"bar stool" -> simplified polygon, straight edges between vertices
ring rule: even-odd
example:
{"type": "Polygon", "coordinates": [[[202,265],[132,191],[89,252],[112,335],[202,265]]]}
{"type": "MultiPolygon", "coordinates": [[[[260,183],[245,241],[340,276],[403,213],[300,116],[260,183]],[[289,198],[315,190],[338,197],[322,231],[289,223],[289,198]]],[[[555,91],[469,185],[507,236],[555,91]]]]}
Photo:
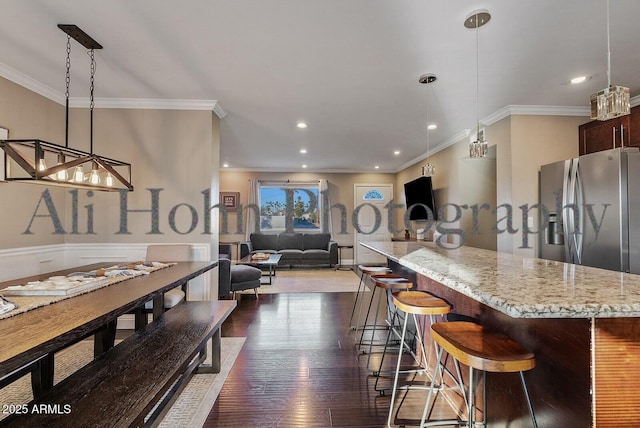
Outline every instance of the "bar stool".
{"type": "Polygon", "coordinates": [[[359,265],[358,268],[361,272],[360,280],[358,288],[352,310],[351,316],[349,322],[350,328],[356,331],[358,330],[361,313],[362,305],[362,295],[366,288],[366,277],[376,274],[381,274],[390,273],[392,270],[386,267],[359,265]],[[354,326],[352,323],[353,319],[356,309],[358,307],[358,317],[354,326]],[[360,305],[358,306],[358,302],[360,299],[360,305]]]}
{"type": "MultiPolygon", "coordinates": [[[[426,292],[420,291],[400,291],[392,293],[392,301],[397,310],[404,312],[404,318],[397,361],[387,424],[388,427],[391,427],[396,394],[398,389],[398,380],[401,370],[402,354],[406,343],[405,339],[406,337],[409,315],[411,315],[416,326],[416,338],[421,349],[422,358],[419,364],[424,370],[428,369],[427,355],[424,344],[424,333],[418,326],[417,315],[429,316],[432,325],[437,315],[443,316],[447,314],[451,311],[450,305],[445,301],[426,292]]],[[[435,384],[435,371],[432,377],[431,388],[435,384]]]]}
{"type": "Polygon", "coordinates": [[[383,294],[387,296],[389,291],[394,290],[407,290],[413,287],[413,283],[406,278],[390,273],[384,274],[371,274],[370,278],[373,285],[372,293],[361,330],[360,338],[356,344],[359,349],[364,345],[369,345],[369,353],[371,350],[372,346],[383,346],[387,341],[375,343],[375,333],[378,328],[388,329],[391,325],[392,319],[391,305],[387,305],[386,317],[383,325],[378,323],[378,315],[383,294]],[[369,317],[376,294],[378,294],[378,299],[373,323],[369,323],[369,317]],[[367,343],[363,343],[366,330],[372,330],[371,337],[367,343]],[[379,289],[382,293],[376,293],[379,289]],[[387,293],[383,293],[386,289],[387,293]]]}
{"type": "MultiPolygon", "coordinates": [[[[369,343],[369,348],[367,364],[368,369],[373,346],[380,346],[384,345],[383,358],[390,338],[390,332],[387,336],[387,339],[382,343],[375,343],[375,334],[378,327],[383,327],[391,332],[395,327],[396,314],[395,307],[391,303],[391,294],[393,291],[408,290],[413,288],[413,283],[409,280],[401,276],[394,274],[382,274],[378,275],[371,275],[371,279],[375,287],[372,292],[369,308],[364,326],[370,327],[372,331],[369,343]],[[378,295],[378,300],[373,325],[367,325],[366,321],[375,295],[378,290],[382,291],[378,295]],[[385,324],[378,324],[378,315],[380,311],[380,304],[383,297],[385,298],[386,306],[386,315],[385,324]]],[[[359,344],[361,347],[365,329],[363,328],[361,338],[359,344]]]]}
{"type": "MultiPolygon", "coordinates": [[[[489,332],[482,326],[471,322],[457,321],[451,322],[431,324],[431,335],[434,341],[439,347],[437,361],[437,367],[444,371],[444,365],[441,360],[444,351],[454,358],[454,362],[466,365],[469,369],[467,392],[457,367],[459,377],[456,383],[465,399],[468,417],[467,426],[472,428],[476,423],[486,427],[487,402],[486,391],[486,372],[501,373],[519,372],[522,386],[533,426],[537,428],[537,424],[524,377],[523,372],[535,368],[535,356],[516,342],[501,334],[489,332]],[[483,419],[480,423],[475,421],[475,389],[474,370],[482,371],[483,381],[483,419]]],[[[430,402],[434,387],[432,383],[429,390],[422,417],[420,427],[446,424],[447,421],[429,421],[425,420],[430,407],[430,402]]],[[[466,422],[459,420],[453,420],[448,422],[458,424],[466,422]]]]}

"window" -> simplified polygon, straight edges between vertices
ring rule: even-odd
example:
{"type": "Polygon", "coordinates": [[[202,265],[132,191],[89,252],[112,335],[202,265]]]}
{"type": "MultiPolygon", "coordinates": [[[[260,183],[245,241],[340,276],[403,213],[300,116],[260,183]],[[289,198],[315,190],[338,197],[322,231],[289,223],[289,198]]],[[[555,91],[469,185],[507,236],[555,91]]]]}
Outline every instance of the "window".
{"type": "Polygon", "coordinates": [[[309,183],[297,183],[293,182],[279,183],[260,182],[259,188],[260,226],[260,232],[282,232],[287,230],[311,232],[322,230],[321,219],[321,202],[319,182],[309,183]]]}

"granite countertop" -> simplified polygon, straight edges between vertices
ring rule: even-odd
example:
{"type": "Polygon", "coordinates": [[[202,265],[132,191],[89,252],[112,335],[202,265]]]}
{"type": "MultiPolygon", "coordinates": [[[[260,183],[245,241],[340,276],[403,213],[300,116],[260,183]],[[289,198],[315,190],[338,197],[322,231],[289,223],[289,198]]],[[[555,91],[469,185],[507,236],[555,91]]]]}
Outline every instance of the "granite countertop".
{"type": "Polygon", "coordinates": [[[453,250],[436,247],[432,242],[369,242],[361,244],[414,271],[451,288],[488,306],[515,318],[587,318],[640,317],[640,275],[630,274],[535,258],[525,258],[511,254],[469,247],[463,247],[453,250]]]}

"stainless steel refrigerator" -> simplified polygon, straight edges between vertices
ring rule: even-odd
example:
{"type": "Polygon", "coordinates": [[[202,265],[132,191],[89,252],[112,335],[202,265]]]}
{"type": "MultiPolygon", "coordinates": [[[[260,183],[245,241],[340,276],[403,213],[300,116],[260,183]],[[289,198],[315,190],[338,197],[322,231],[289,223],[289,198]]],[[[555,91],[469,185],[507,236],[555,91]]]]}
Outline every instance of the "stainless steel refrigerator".
{"type": "Polygon", "coordinates": [[[538,241],[539,257],[543,258],[632,273],[640,274],[640,153],[638,148],[619,148],[581,156],[577,158],[542,166],[540,172],[540,204],[545,206],[547,211],[540,210],[540,235],[538,241]]]}

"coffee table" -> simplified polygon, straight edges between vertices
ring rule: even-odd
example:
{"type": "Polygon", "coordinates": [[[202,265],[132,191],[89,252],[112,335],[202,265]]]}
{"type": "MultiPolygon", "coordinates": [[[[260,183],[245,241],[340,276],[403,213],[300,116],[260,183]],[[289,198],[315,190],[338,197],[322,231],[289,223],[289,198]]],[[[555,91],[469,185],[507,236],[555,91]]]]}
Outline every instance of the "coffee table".
{"type": "Polygon", "coordinates": [[[269,281],[264,284],[272,285],[272,277],[276,277],[276,268],[282,256],[281,254],[270,254],[268,259],[253,259],[251,254],[248,255],[238,261],[237,264],[242,264],[257,267],[259,268],[264,267],[268,267],[268,275],[269,281]]]}

